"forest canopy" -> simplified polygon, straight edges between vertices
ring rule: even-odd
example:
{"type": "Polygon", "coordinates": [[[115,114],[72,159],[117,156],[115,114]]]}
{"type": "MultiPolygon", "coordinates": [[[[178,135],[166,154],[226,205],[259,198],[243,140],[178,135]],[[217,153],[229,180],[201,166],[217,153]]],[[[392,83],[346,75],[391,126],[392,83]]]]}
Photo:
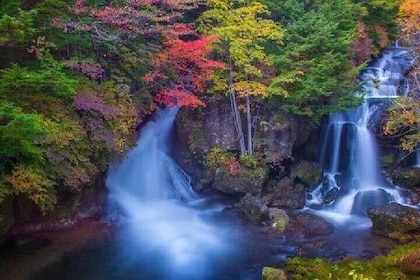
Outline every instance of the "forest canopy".
{"type": "Polygon", "coordinates": [[[36,203],[44,211],[52,209],[60,193],[76,193],[92,185],[109,164],[132,146],[136,137],[136,127],[159,106],[211,106],[210,99],[226,95],[226,100],[233,104],[236,127],[241,144],[241,152],[252,154],[252,130],[251,121],[258,102],[267,102],[287,113],[301,115],[317,125],[323,117],[330,113],[356,106],[361,101],[352,94],[358,89],[357,75],[368,61],[397,37],[397,25],[402,24],[406,43],[419,30],[418,15],[414,14],[416,1],[344,0],[321,1],[229,0],[122,0],[114,1],[92,0],[58,0],[25,1],[9,0],[0,6],[0,134],[2,143],[0,167],[0,201],[7,195],[23,194],[36,203]],[[241,124],[244,105],[248,127],[241,124]]]}

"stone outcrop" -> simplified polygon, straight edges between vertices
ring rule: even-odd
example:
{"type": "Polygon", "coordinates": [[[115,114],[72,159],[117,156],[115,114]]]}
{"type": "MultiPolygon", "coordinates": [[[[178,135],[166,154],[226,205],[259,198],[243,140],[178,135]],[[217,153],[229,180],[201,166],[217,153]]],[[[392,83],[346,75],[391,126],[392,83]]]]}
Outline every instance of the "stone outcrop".
{"type": "Polygon", "coordinates": [[[392,203],[388,205],[371,208],[366,211],[373,224],[372,229],[374,233],[403,241],[412,238],[416,234],[420,234],[420,210],[411,207],[405,206],[396,203],[392,203]]]}
{"type": "Polygon", "coordinates": [[[297,215],[294,219],[294,221],[300,229],[300,232],[305,233],[303,234],[311,236],[314,235],[324,235],[333,233],[334,229],[333,225],[332,225],[326,221],[322,218],[318,216],[306,213],[305,213],[297,215]]]}
{"type": "Polygon", "coordinates": [[[301,183],[307,187],[312,187],[317,186],[322,178],[323,168],[319,163],[305,160],[302,160],[292,165],[291,172],[291,176],[296,183],[301,183]]]}
{"type": "Polygon", "coordinates": [[[256,221],[262,220],[268,216],[269,211],[267,206],[263,200],[260,196],[255,196],[249,193],[247,193],[240,201],[237,205],[239,209],[241,209],[247,217],[248,219],[256,221]]]}
{"type": "MultiPolygon", "coordinates": [[[[176,143],[175,154],[177,161],[186,172],[192,176],[193,187],[197,190],[210,187],[217,189],[224,193],[242,196],[248,192],[255,194],[260,193],[269,173],[269,166],[278,166],[284,170],[284,160],[289,165],[296,142],[302,147],[310,134],[310,129],[303,129],[297,118],[288,115],[275,108],[270,108],[263,104],[255,123],[254,134],[254,152],[259,161],[257,168],[239,170],[239,176],[232,176],[227,172],[221,171],[210,173],[204,163],[204,158],[213,148],[217,147],[234,155],[239,155],[239,148],[229,101],[226,97],[209,101],[207,107],[198,109],[182,109],[177,117],[176,132],[176,143]]],[[[310,184],[314,181],[313,176],[317,177],[318,173],[311,175],[307,172],[311,172],[316,169],[310,163],[305,161],[296,167],[295,178],[305,184],[310,184]]],[[[298,185],[298,189],[303,190],[298,185]]]]}
{"type": "Polygon", "coordinates": [[[211,178],[206,179],[210,181],[212,177],[211,185],[216,189],[226,194],[243,195],[249,193],[256,195],[260,194],[264,183],[267,179],[268,175],[268,168],[262,167],[257,167],[252,169],[240,166],[237,174],[233,175],[223,169],[219,169],[214,172],[207,173],[211,178]]]}
{"type": "Polygon", "coordinates": [[[268,202],[268,205],[271,207],[288,208],[297,209],[304,207],[306,197],[305,194],[305,187],[301,184],[294,184],[292,180],[288,177],[285,177],[277,183],[272,191],[265,197],[268,202]]]}

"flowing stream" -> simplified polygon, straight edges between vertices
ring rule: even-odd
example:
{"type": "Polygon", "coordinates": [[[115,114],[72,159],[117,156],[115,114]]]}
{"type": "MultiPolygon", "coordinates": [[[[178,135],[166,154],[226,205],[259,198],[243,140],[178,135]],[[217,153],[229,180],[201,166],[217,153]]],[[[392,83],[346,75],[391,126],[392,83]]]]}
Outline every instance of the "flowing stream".
{"type": "Polygon", "coordinates": [[[337,225],[352,223],[364,228],[371,225],[369,220],[366,216],[366,208],[374,206],[383,205],[395,201],[403,204],[406,203],[396,187],[382,177],[381,173],[378,146],[371,130],[381,116],[382,111],[389,106],[391,99],[399,96],[399,88],[404,81],[404,73],[410,68],[410,62],[403,48],[394,47],[389,48],[362,73],[360,80],[363,86],[361,92],[364,96],[364,103],[355,109],[331,115],[328,124],[325,128],[322,141],[321,162],[324,167],[324,177],[322,182],[308,197],[307,206],[318,214],[325,217],[337,225]]]}
{"type": "MultiPolygon", "coordinates": [[[[154,120],[150,122],[143,128],[136,148],[129,152],[125,159],[110,170],[107,182],[110,192],[110,201],[119,220],[124,224],[121,234],[124,240],[120,244],[121,257],[125,260],[125,267],[120,274],[125,276],[129,272],[142,275],[143,279],[247,279],[246,265],[249,253],[256,250],[258,241],[253,237],[247,236],[246,232],[226,211],[226,206],[213,200],[200,198],[191,188],[188,175],[181,169],[171,157],[168,148],[173,125],[178,109],[167,109],[157,113],[154,120]],[[254,245],[246,244],[249,237],[255,241],[254,245]]],[[[257,270],[257,275],[261,272],[257,270]]]]}

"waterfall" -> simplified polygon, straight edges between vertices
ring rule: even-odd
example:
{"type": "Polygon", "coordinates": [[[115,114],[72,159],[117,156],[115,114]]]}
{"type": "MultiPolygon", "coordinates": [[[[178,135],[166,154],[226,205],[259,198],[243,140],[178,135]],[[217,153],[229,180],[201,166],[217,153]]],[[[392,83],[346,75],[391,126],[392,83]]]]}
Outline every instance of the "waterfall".
{"type": "Polygon", "coordinates": [[[370,224],[366,218],[366,208],[374,206],[383,205],[393,201],[404,203],[404,200],[394,186],[382,178],[379,163],[379,153],[377,144],[371,129],[380,117],[384,109],[388,107],[391,99],[399,96],[400,84],[404,82],[404,73],[410,68],[410,62],[406,54],[406,50],[398,47],[393,47],[388,49],[361,74],[360,81],[363,85],[360,94],[364,94],[364,103],[357,108],[331,115],[324,131],[321,148],[321,162],[324,168],[324,178],[321,184],[308,195],[307,206],[337,224],[345,223],[354,218],[364,226],[370,224]]]}
{"type": "Polygon", "coordinates": [[[122,262],[121,271],[114,279],[132,279],[132,275],[138,275],[143,279],[238,279],[243,268],[243,254],[234,248],[244,247],[237,242],[245,242],[239,226],[232,223],[232,218],[222,212],[226,207],[221,203],[201,198],[191,189],[189,176],[183,171],[171,157],[168,148],[175,118],[178,110],[174,108],[160,111],[142,130],[136,147],[127,154],[125,158],[110,169],[107,179],[107,185],[109,189],[109,201],[122,224],[120,249],[122,262]]]}

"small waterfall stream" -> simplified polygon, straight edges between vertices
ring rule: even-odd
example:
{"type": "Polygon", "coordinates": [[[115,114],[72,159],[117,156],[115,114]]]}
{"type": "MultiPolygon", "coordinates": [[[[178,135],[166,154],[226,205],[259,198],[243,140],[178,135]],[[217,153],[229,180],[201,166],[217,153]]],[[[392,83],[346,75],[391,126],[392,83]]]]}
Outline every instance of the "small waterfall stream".
{"type": "Polygon", "coordinates": [[[393,47],[388,49],[362,73],[360,79],[363,85],[361,94],[365,96],[363,104],[355,109],[342,112],[330,116],[328,125],[324,128],[321,156],[321,162],[324,167],[324,177],[322,183],[312,192],[308,195],[307,206],[336,224],[342,224],[352,221],[363,227],[370,226],[370,221],[366,217],[366,208],[374,206],[383,205],[393,201],[405,203],[404,199],[399,193],[395,186],[385,180],[382,176],[379,164],[379,153],[376,141],[371,129],[375,124],[384,109],[389,105],[392,98],[398,97],[399,88],[404,79],[403,75],[410,68],[410,62],[403,48],[393,47]]]}

